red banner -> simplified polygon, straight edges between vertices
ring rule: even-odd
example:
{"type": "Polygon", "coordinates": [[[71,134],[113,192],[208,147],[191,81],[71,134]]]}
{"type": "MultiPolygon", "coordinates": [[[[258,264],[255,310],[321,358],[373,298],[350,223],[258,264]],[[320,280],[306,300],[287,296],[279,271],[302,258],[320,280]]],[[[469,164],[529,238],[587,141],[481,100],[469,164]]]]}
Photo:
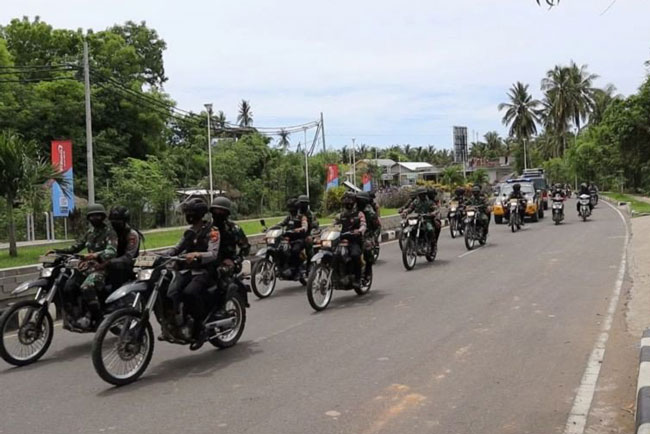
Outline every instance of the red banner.
{"type": "Polygon", "coordinates": [[[339,165],[334,164],[330,164],[328,165],[327,166],[327,179],[326,177],[327,185],[327,189],[338,186],[339,171],[338,166],[339,165]]]}
{"type": "Polygon", "coordinates": [[[65,140],[61,141],[51,141],[51,157],[52,163],[59,171],[64,172],[72,168],[72,142],[69,140],[65,140]]]}

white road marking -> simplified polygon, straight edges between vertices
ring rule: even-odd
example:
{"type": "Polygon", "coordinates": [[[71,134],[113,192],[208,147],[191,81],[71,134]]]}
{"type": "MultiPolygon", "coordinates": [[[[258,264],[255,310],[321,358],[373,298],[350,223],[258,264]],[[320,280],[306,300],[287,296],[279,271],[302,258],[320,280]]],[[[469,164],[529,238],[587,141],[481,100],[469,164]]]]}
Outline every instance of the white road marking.
{"type": "Polygon", "coordinates": [[[650,346],[650,338],[646,337],[647,338],[642,338],[641,341],[640,347],[650,346]]]}
{"type": "Polygon", "coordinates": [[[650,434],[650,423],[646,423],[640,426],[639,427],[637,431],[637,434],[650,434]]]}
{"type": "Polygon", "coordinates": [[[482,247],[478,247],[478,248],[469,251],[458,256],[458,258],[462,258],[466,256],[475,252],[479,251],[482,247]]]}
{"type": "Polygon", "coordinates": [[[624,216],[618,209],[606,202],[605,203],[617,212],[624,224],[625,230],[625,239],[623,247],[622,257],[616,281],[607,312],[606,318],[601,328],[601,332],[598,337],[591,353],[579,387],[576,395],[565,427],[564,434],[583,434],[591,406],[600,372],[611,327],[621,291],[626,269],[626,254],[629,238],[629,228],[624,216]]]}
{"type": "Polygon", "coordinates": [[[650,362],[645,361],[640,363],[638,378],[637,385],[637,391],[636,396],[638,396],[639,390],[643,387],[650,385],[650,362]]]}

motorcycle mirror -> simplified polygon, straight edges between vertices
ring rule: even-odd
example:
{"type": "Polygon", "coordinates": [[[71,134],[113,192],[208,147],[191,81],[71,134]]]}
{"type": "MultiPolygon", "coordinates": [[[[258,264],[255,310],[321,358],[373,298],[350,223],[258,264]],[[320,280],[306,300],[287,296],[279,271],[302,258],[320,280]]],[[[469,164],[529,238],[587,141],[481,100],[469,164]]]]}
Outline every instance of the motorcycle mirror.
{"type": "Polygon", "coordinates": [[[266,225],[265,220],[263,219],[261,219],[260,222],[261,225],[265,227],[266,225]]]}

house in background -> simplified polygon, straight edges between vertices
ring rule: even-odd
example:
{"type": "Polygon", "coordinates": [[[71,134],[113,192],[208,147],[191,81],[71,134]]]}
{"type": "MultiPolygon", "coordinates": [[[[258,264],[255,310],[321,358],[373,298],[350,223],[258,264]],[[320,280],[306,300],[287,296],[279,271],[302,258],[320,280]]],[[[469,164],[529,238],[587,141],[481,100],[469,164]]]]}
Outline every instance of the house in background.
{"type": "Polygon", "coordinates": [[[488,173],[489,181],[492,184],[496,183],[508,178],[513,174],[514,168],[511,164],[513,160],[506,157],[501,157],[497,160],[471,159],[469,160],[467,168],[467,176],[471,175],[476,170],[483,169],[488,173]]]}
{"type": "Polygon", "coordinates": [[[438,182],[439,177],[442,172],[442,170],[426,162],[399,162],[391,166],[388,172],[390,176],[391,184],[401,186],[415,185],[418,179],[438,182]]]}

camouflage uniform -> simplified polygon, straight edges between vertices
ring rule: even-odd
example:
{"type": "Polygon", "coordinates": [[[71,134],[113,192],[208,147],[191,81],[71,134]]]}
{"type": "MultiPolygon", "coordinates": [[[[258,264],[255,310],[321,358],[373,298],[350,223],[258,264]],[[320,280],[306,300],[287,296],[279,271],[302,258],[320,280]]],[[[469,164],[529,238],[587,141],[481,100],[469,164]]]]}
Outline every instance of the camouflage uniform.
{"type": "Polygon", "coordinates": [[[236,264],[241,264],[246,257],[250,254],[250,249],[251,247],[245,234],[239,225],[230,220],[225,220],[222,227],[218,228],[221,235],[221,245],[219,253],[218,263],[224,266],[224,261],[229,260],[236,264]]]}
{"type": "Polygon", "coordinates": [[[113,284],[114,288],[125,283],[131,276],[133,272],[134,259],[139,255],[140,239],[140,235],[137,231],[126,225],[123,231],[116,236],[118,240],[116,257],[107,261],[108,280],[113,284]]]}
{"type": "Polygon", "coordinates": [[[367,229],[364,238],[364,257],[367,264],[372,265],[374,262],[373,251],[374,245],[381,233],[381,224],[378,216],[372,204],[368,203],[362,210],[366,221],[367,229]]]}
{"type": "MultiPolygon", "coordinates": [[[[104,262],[110,260],[116,256],[117,252],[117,236],[110,226],[103,222],[100,226],[89,228],[85,234],[70,247],[54,250],[58,253],[74,254],[78,253],[85,248],[90,253],[94,253],[98,255],[98,262],[104,262]]],[[[85,278],[80,287],[84,299],[89,303],[97,303],[97,293],[102,291],[105,285],[106,273],[104,270],[95,270],[91,268],[88,274],[84,273],[85,278]]],[[[68,294],[76,290],[78,282],[71,282],[64,290],[68,294]]]]}
{"type": "Polygon", "coordinates": [[[351,263],[354,264],[354,273],[358,282],[361,278],[361,241],[367,229],[366,219],[364,213],[354,208],[350,210],[345,209],[344,211],[337,215],[333,223],[342,225],[342,232],[350,232],[356,230],[360,231],[361,237],[358,241],[354,239],[350,239],[349,249],[350,255],[352,259],[351,263]]]}
{"type": "Polygon", "coordinates": [[[472,195],[466,202],[468,206],[475,206],[479,214],[479,220],[485,230],[486,235],[489,229],[490,217],[488,208],[489,206],[489,202],[486,196],[482,194],[478,196],[472,195]]]}

